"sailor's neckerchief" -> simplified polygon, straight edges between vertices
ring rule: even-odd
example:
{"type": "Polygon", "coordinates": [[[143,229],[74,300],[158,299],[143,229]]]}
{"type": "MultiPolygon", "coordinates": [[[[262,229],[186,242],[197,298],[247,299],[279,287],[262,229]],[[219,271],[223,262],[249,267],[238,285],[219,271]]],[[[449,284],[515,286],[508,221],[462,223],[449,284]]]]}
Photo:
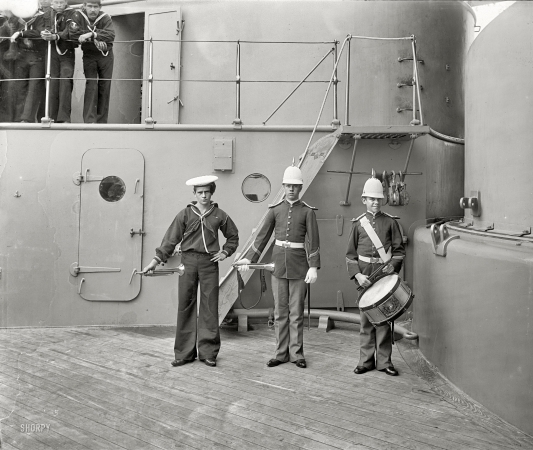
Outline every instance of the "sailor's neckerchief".
{"type": "Polygon", "coordinates": [[[208,216],[214,209],[218,205],[212,202],[209,209],[203,214],[200,213],[196,205],[196,201],[188,205],[191,206],[191,211],[198,216],[198,219],[194,221],[186,231],[185,231],[183,239],[198,229],[198,226],[201,226],[202,236],[204,247],[207,253],[209,253],[206,243],[204,231],[204,227],[207,228],[216,238],[217,234],[212,228],[209,223],[203,219],[208,216]]]}
{"type": "MultiPolygon", "coordinates": [[[[84,12],[83,10],[78,10],[78,11],[86,20],[88,29],[93,33],[96,34],[96,25],[103,17],[108,16],[109,16],[106,12],[98,16],[91,27],[91,22],[89,18],[84,12]]],[[[104,57],[108,56],[109,52],[109,51],[104,52],[97,47],[97,49],[101,52],[104,57]]]]}
{"type": "Polygon", "coordinates": [[[39,10],[32,18],[27,21],[25,19],[21,18],[17,18],[19,24],[24,26],[24,30],[20,30],[20,35],[23,39],[23,41],[27,48],[31,48],[33,47],[33,43],[30,39],[26,38],[24,38],[23,33],[23,32],[28,30],[28,27],[34,23],[39,16],[44,15],[44,12],[43,12],[39,10]]]}

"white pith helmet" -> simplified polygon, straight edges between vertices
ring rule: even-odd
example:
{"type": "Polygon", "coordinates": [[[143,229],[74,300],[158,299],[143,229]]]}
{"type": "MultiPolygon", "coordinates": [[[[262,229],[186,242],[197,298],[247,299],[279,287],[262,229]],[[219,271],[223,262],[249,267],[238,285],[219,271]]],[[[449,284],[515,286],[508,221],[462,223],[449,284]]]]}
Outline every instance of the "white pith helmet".
{"type": "Polygon", "coordinates": [[[297,167],[293,166],[290,166],[285,170],[282,183],[285,184],[303,184],[303,178],[301,170],[297,167]]]}
{"type": "Polygon", "coordinates": [[[383,186],[381,182],[377,178],[373,177],[368,179],[365,183],[361,197],[384,198],[383,191],[383,186]]]}

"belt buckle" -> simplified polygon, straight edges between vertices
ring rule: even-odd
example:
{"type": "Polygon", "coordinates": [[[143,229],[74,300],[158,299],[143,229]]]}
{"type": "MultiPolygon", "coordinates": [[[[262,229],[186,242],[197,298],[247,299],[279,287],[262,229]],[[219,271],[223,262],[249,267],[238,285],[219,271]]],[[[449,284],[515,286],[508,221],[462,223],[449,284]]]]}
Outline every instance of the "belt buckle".
{"type": "Polygon", "coordinates": [[[291,243],[289,241],[286,241],[282,242],[282,247],[285,248],[289,248],[291,247],[291,243]]]}

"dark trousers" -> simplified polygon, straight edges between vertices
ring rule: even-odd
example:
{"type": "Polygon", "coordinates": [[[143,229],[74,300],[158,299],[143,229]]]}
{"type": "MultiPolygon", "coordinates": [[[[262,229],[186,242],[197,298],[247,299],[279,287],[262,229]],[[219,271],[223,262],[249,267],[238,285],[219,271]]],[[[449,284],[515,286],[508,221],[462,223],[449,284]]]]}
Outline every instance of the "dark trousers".
{"type": "Polygon", "coordinates": [[[4,61],[3,56],[4,52],[0,51],[0,122],[12,122],[14,117],[15,102],[14,97],[13,81],[5,81],[13,78],[13,68],[14,66],[13,61],[4,61]]]}
{"type": "Polygon", "coordinates": [[[51,79],[50,83],[49,114],[51,119],[59,123],[71,121],[71,104],[73,85],[73,78],[75,62],[75,53],[73,49],[68,49],[64,55],[59,55],[53,42],[51,48],[51,60],[50,71],[51,79]]]}
{"type": "Polygon", "coordinates": [[[178,297],[178,307],[176,336],[174,350],[176,359],[194,360],[197,356],[201,359],[216,359],[220,348],[220,336],[218,318],[219,272],[218,263],[211,262],[212,255],[192,252],[185,252],[182,256],[182,262],[185,267],[185,273],[179,278],[178,297]],[[197,315],[197,298],[198,284],[200,288],[200,300],[199,311],[197,315]]]}
{"type": "Polygon", "coordinates": [[[292,279],[278,278],[272,275],[271,280],[275,306],[274,311],[276,343],[276,348],[274,358],[284,362],[290,361],[295,362],[300,359],[304,359],[303,344],[303,321],[305,297],[307,290],[306,282],[302,279],[292,279]]]}
{"type": "Polygon", "coordinates": [[[44,53],[39,51],[22,50],[18,58],[15,62],[14,73],[14,77],[18,80],[13,82],[15,109],[13,121],[18,122],[23,121],[34,122],[40,120],[37,116],[37,112],[39,108],[45,87],[44,81],[45,73],[45,68],[44,53]]]}
{"type": "MultiPolygon", "coordinates": [[[[374,326],[369,320],[364,312],[360,312],[361,323],[360,324],[360,358],[357,365],[371,369],[376,368],[380,370],[393,366],[391,359],[392,349],[392,339],[390,326],[387,324],[379,326],[374,326]]],[[[359,261],[359,265],[362,273],[368,276],[379,266],[376,264],[371,264],[359,261]]]]}
{"type": "Polygon", "coordinates": [[[83,64],[85,77],[87,78],[84,97],[84,102],[83,117],[85,123],[107,123],[108,119],[110,94],[114,60],[112,48],[110,48],[107,57],[100,53],[92,53],[84,52],[83,57],[83,64]]]}

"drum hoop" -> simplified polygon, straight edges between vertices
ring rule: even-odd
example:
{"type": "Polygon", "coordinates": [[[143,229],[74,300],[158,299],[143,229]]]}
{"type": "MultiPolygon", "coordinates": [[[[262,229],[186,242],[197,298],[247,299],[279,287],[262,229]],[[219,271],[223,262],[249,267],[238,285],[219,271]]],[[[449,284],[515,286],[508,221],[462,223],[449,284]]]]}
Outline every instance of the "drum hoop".
{"type": "MultiPolygon", "coordinates": [[[[380,305],[389,299],[394,293],[395,292],[402,281],[399,276],[398,276],[397,280],[392,289],[381,299],[371,305],[367,306],[362,306],[364,307],[359,306],[359,309],[362,311],[373,309],[380,305]]],[[[372,285],[360,294],[359,303],[365,293],[372,285]]],[[[383,278],[379,278],[381,279],[385,278],[384,276],[383,278]]],[[[411,292],[411,297],[412,295],[412,290],[411,292]]]]}

